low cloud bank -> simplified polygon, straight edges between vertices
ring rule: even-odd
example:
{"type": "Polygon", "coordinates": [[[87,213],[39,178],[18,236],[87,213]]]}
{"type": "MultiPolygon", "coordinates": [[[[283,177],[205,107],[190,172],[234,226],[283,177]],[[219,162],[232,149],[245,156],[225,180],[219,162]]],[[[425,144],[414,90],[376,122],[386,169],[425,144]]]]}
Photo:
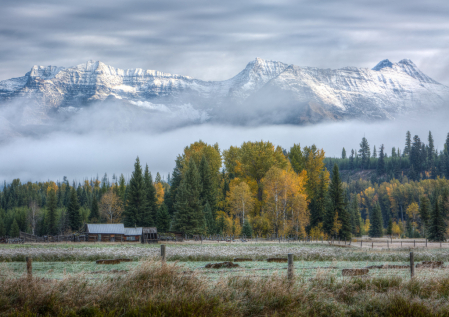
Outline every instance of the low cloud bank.
{"type": "Polygon", "coordinates": [[[437,149],[442,150],[449,129],[447,117],[423,118],[411,120],[380,122],[369,124],[362,122],[347,122],[331,123],[308,126],[298,126],[284,125],[249,127],[207,124],[186,126],[170,130],[149,129],[142,131],[115,128],[112,124],[110,129],[88,129],[89,124],[81,129],[66,129],[46,134],[40,137],[30,136],[15,137],[0,145],[0,179],[9,182],[15,178],[20,178],[22,182],[31,181],[62,180],[63,176],[80,181],[86,178],[102,177],[105,172],[111,177],[113,173],[119,175],[123,173],[127,178],[131,175],[135,158],[139,156],[143,164],[147,163],[153,173],[159,172],[165,176],[173,170],[175,157],[182,152],[185,146],[200,139],[212,144],[217,142],[222,150],[232,145],[239,146],[245,141],[268,140],[287,149],[296,143],[306,146],[314,144],[325,150],[327,157],[340,156],[344,146],[349,154],[351,148],[358,149],[363,135],[368,139],[371,149],[375,144],[378,149],[383,142],[389,155],[393,146],[404,148],[406,130],[410,130],[413,135],[418,134],[423,142],[427,143],[428,132],[432,131],[437,149]]]}

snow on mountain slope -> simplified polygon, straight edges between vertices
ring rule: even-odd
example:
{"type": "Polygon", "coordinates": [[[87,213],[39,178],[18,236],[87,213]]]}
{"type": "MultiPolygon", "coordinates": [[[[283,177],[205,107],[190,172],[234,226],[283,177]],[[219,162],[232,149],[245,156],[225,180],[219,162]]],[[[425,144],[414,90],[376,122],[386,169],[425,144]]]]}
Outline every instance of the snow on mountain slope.
{"type": "Polygon", "coordinates": [[[403,59],[396,64],[384,59],[372,69],[349,67],[338,69],[321,69],[313,67],[302,67],[256,58],[234,77],[223,81],[204,81],[185,76],[169,74],[153,70],[133,69],[122,70],[97,61],[91,61],[69,68],[50,66],[34,66],[25,76],[0,82],[0,105],[21,100],[27,101],[27,107],[23,107],[21,125],[45,123],[49,115],[67,108],[83,108],[94,102],[116,99],[145,110],[179,116],[198,123],[206,120],[243,123],[289,123],[298,124],[319,122],[325,120],[340,120],[354,118],[371,119],[392,119],[400,115],[449,107],[449,88],[435,81],[420,71],[412,61],[403,59]]]}

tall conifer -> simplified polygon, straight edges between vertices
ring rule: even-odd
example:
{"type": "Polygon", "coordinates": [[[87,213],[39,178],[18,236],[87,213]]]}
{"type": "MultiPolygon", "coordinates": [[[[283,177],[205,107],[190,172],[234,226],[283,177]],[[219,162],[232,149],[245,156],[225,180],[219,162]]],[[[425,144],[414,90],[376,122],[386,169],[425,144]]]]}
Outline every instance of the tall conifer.
{"type": "Polygon", "coordinates": [[[206,224],[200,197],[201,191],[201,181],[199,173],[195,163],[193,159],[189,159],[188,166],[184,174],[180,185],[177,190],[175,205],[175,209],[176,211],[174,215],[173,224],[175,230],[188,234],[204,234],[205,232],[206,224]]]}
{"type": "Polygon", "coordinates": [[[420,205],[419,210],[421,221],[423,231],[423,235],[426,236],[427,234],[430,216],[431,213],[430,208],[430,202],[427,196],[422,196],[420,200],[420,205]]]}
{"type": "Polygon", "coordinates": [[[370,216],[370,223],[369,236],[372,237],[382,237],[383,233],[383,227],[382,222],[383,224],[381,208],[377,202],[375,206],[372,210],[370,216]]]}
{"type": "Polygon", "coordinates": [[[143,218],[147,209],[147,199],[146,188],[142,174],[142,169],[140,163],[139,157],[137,157],[134,166],[134,172],[133,172],[128,186],[127,187],[127,202],[125,207],[124,218],[124,223],[125,227],[133,227],[136,225],[141,225],[143,218]]]}
{"type": "Polygon", "coordinates": [[[170,227],[171,218],[168,212],[168,209],[165,203],[162,203],[158,210],[157,215],[157,221],[156,223],[158,232],[163,233],[165,233],[169,231],[170,227]]]}
{"type": "Polygon", "coordinates": [[[153,226],[156,222],[157,205],[156,202],[156,190],[154,186],[151,173],[149,171],[148,165],[146,165],[144,175],[144,180],[146,196],[146,204],[144,212],[141,219],[140,225],[146,227],[153,226]]]}
{"type": "Polygon", "coordinates": [[[428,231],[428,237],[430,241],[445,241],[445,235],[446,227],[444,218],[439,205],[438,199],[436,199],[434,206],[433,211],[430,218],[430,223],[428,231]]]}
{"type": "Polygon", "coordinates": [[[98,203],[95,192],[93,195],[91,211],[89,218],[90,221],[95,223],[100,222],[100,218],[99,211],[98,203]]]}
{"type": "Polygon", "coordinates": [[[67,209],[68,224],[69,228],[73,231],[79,230],[81,223],[80,206],[79,206],[77,193],[74,187],[72,187],[70,191],[70,197],[67,209]]]}
{"type": "Polygon", "coordinates": [[[57,227],[56,211],[57,207],[57,201],[56,194],[54,189],[51,189],[48,194],[47,207],[48,212],[47,215],[47,230],[48,235],[56,235],[58,230],[57,227]]]}

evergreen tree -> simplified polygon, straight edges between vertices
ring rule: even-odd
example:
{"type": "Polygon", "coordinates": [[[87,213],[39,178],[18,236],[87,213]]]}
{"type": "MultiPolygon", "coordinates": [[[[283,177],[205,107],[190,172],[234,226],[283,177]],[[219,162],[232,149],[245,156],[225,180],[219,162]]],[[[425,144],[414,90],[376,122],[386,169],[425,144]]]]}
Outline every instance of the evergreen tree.
{"type": "Polygon", "coordinates": [[[140,163],[139,157],[137,157],[134,166],[134,172],[133,172],[128,186],[127,201],[124,212],[124,223],[125,227],[133,227],[136,225],[140,226],[144,220],[142,216],[146,215],[147,209],[147,195],[145,183],[142,174],[142,169],[140,163]]]}
{"type": "Polygon", "coordinates": [[[157,213],[157,228],[158,232],[163,233],[169,232],[171,219],[169,212],[168,214],[168,209],[165,203],[162,203],[157,213]]]}
{"type": "Polygon", "coordinates": [[[404,156],[409,156],[411,152],[411,135],[410,131],[407,131],[406,135],[406,139],[405,146],[403,153],[404,156]]]}
{"type": "Polygon", "coordinates": [[[48,235],[56,235],[58,231],[57,226],[56,212],[57,206],[57,201],[56,194],[54,189],[51,189],[48,194],[47,208],[48,212],[47,217],[48,217],[47,224],[47,229],[48,235]]]}
{"type": "Polygon", "coordinates": [[[2,237],[6,236],[6,231],[3,218],[1,216],[0,219],[0,237],[2,237]]]}
{"type": "Polygon", "coordinates": [[[215,219],[215,213],[217,202],[217,194],[216,185],[214,184],[214,180],[211,173],[210,166],[204,154],[199,164],[199,172],[201,179],[202,189],[200,197],[204,207],[208,201],[212,214],[212,219],[215,219]]]}
{"type": "Polygon", "coordinates": [[[373,158],[377,158],[377,152],[376,147],[374,144],[373,151],[373,155],[372,156],[373,158]]]}
{"type": "Polygon", "coordinates": [[[253,233],[253,230],[249,221],[247,220],[249,219],[245,219],[243,224],[241,234],[248,238],[251,238],[253,233]]]}
{"type": "Polygon", "coordinates": [[[216,223],[217,227],[217,230],[219,234],[224,234],[224,232],[228,229],[227,224],[225,220],[224,215],[222,212],[221,214],[218,218],[216,223]]]}
{"type": "Polygon", "coordinates": [[[175,205],[176,211],[174,215],[174,229],[187,234],[201,234],[205,233],[205,218],[200,198],[201,190],[201,181],[199,173],[195,163],[193,159],[189,159],[188,166],[182,178],[181,184],[177,190],[175,205]]]}
{"type": "Polygon", "coordinates": [[[410,160],[411,168],[413,168],[413,175],[410,175],[413,180],[417,180],[418,179],[418,175],[421,173],[422,169],[422,157],[421,153],[422,149],[422,144],[419,137],[416,134],[413,139],[413,142],[410,153],[410,160]]]}
{"type": "Polygon", "coordinates": [[[118,196],[119,196],[121,200],[123,205],[125,205],[126,200],[125,197],[126,188],[125,179],[123,174],[121,174],[119,180],[118,196]]]}
{"type": "Polygon", "coordinates": [[[213,217],[212,211],[211,209],[208,201],[207,200],[204,206],[204,213],[206,224],[207,230],[207,234],[214,234],[216,230],[215,225],[215,221],[213,217]]]}
{"type": "Polygon", "coordinates": [[[361,160],[361,169],[368,169],[369,167],[370,151],[368,142],[366,138],[364,136],[360,145],[360,147],[359,152],[361,160]]]}
{"type": "Polygon", "coordinates": [[[352,232],[353,236],[355,236],[360,237],[362,232],[362,228],[360,211],[359,209],[357,197],[355,194],[350,204],[351,215],[352,219],[352,232]]]}
{"type": "Polygon", "coordinates": [[[79,230],[81,223],[81,218],[79,210],[80,210],[78,199],[76,191],[74,187],[72,187],[70,191],[70,197],[67,210],[68,221],[68,225],[71,230],[74,231],[79,230]]]}
{"type": "Polygon", "coordinates": [[[183,167],[182,162],[182,157],[178,155],[178,156],[175,161],[175,167],[172,174],[171,181],[171,185],[169,193],[166,200],[165,201],[167,205],[169,213],[169,214],[173,216],[175,212],[175,205],[177,190],[181,183],[182,179],[182,171],[183,167]]]}
{"type": "Polygon", "coordinates": [[[430,241],[445,241],[445,235],[446,227],[444,218],[439,205],[438,199],[436,199],[432,214],[431,213],[430,221],[430,225],[428,231],[428,237],[430,241]]]}
{"type": "Polygon", "coordinates": [[[448,155],[449,153],[449,134],[448,132],[444,146],[443,152],[445,151],[448,155]]]}
{"type": "Polygon", "coordinates": [[[422,196],[420,200],[420,205],[419,212],[422,224],[423,230],[423,235],[426,236],[429,223],[430,213],[430,200],[426,197],[428,196],[422,196]]]}
{"type": "Polygon", "coordinates": [[[384,145],[382,144],[380,148],[379,158],[377,161],[377,175],[380,175],[378,176],[385,174],[386,170],[385,169],[384,150],[384,145]]]}
{"type": "Polygon", "coordinates": [[[344,147],[343,146],[342,153],[342,159],[346,159],[346,151],[344,147]]]}
{"type": "Polygon", "coordinates": [[[392,158],[396,158],[397,157],[396,148],[394,147],[392,147],[392,153],[391,154],[392,158]]]}
{"type": "Polygon", "coordinates": [[[15,218],[14,220],[11,227],[10,231],[9,236],[13,238],[16,238],[20,236],[20,230],[17,222],[15,218]]]}
{"type": "Polygon", "coordinates": [[[156,200],[156,190],[154,186],[151,173],[149,171],[148,165],[146,165],[144,175],[144,181],[146,197],[146,204],[145,208],[141,217],[140,225],[144,227],[148,227],[153,226],[156,222],[157,205],[156,200]]]}
{"type": "Polygon", "coordinates": [[[349,169],[352,170],[354,169],[354,162],[355,152],[353,148],[351,151],[351,156],[349,158],[349,169]]]}
{"type": "MultiPolygon", "coordinates": [[[[350,239],[351,235],[351,230],[350,215],[346,209],[342,184],[340,177],[338,165],[335,163],[332,172],[332,177],[331,182],[329,186],[329,201],[327,215],[328,213],[328,220],[332,219],[332,225],[334,222],[335,214],[338,213],[338,218],[341,222],[342,226],[340,232],[340,237],[343,239],[350,239]]],[[[327,229],[329,233],[331,233],[329,229],[329,221],[327,221],[327,229]]]]}
{"type": "Polygon", "coordinates": [[[89,216],[89,220],[92,222],[96,223],[100,221],[100,219],[98,203],[95,192],[93,195],[91,212],[89,216]]]}
{"type": "Polygon", "coordinates": [[[428,161],[430,166],[434,163],[435,149],[433,137],[431,133],[431,131],[429,131],[428,140],[428,151],[427,155],[428,157],[428,161]]]}
{"type": "Polygon", "coordinates": [[[381,208],[380,208],[379,204],[376,204],[371,213],[370,218],[370,223],[369,236],[372,237],[382,237],[383,233],[383,229],[382,224],[383,223],[382,216],[381,208]]]}
{"type": "Polygon", "coordinates": [[[387,236],[388,234],[391,238],[392,234],[392,229],[393,225],[391,217],[388,222],[387,232],[387,236]]]}
{"type": "Polygon", "coordinates": [[[309,229],[317,226],[324,221],[326,213],[326,201],[328,186],[325,179],[324,171],[321,171],[319,177],[319,182],[318,186],[317,193],[312,199],[309,205],[310,213],[310,222],[309,229]]]}

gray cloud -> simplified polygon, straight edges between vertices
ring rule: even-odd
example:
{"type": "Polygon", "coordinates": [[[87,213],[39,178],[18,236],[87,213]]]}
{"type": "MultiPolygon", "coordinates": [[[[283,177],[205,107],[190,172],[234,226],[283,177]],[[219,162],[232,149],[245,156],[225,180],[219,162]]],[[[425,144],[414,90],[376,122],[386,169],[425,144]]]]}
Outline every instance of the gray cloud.
{"type": "Polygon", "coordinates": [[[116,67],[153,69],[192,76],[196,78],[218,80],[232,77],[256,56],[298,65],[335,68],[346,66],[372,67],[385,57],[395,61],[410,57],[426,74],[443,83],[449,84],[448,60],[449,40],[449,4],[446,0],[420,1],[349,1],[238,1],[234,0],[218,2],[199,0],[147,1],[143,0],[125,1],[90,1],[86,0],[68,1],[2,1],[0,16],[0,80],[23,75],[34,64],[47,65],[72,66],[91,59],[99,60],[116,67]]]}

